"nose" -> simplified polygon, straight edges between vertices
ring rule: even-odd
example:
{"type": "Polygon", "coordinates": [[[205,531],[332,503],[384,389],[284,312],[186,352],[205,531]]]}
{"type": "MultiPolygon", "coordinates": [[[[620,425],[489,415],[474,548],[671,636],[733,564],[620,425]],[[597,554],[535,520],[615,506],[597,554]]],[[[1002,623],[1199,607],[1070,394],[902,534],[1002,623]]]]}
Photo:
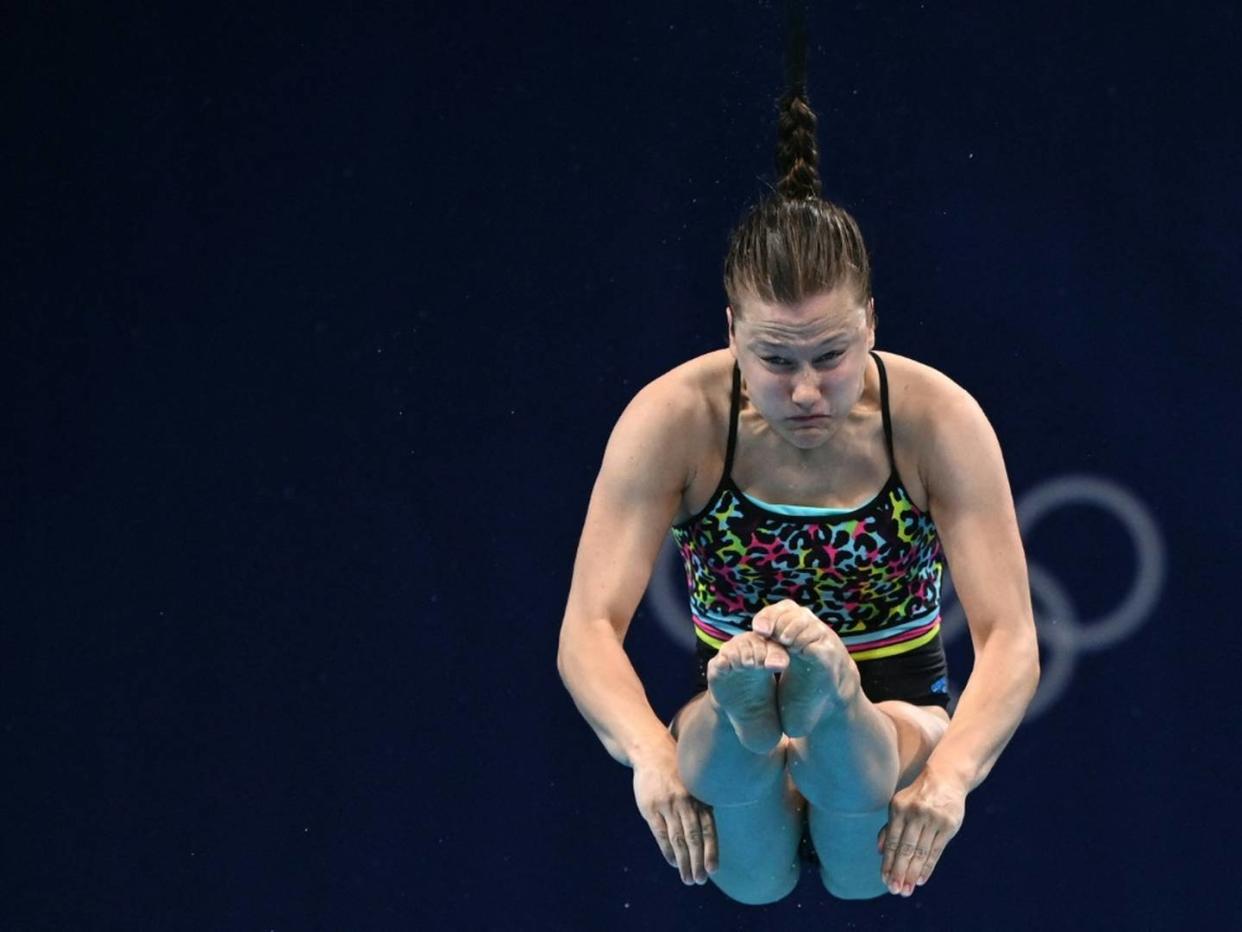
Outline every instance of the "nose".
{"type": "Polygon", "coordinates": [[[794,376],[794,383],[792,395],[792,400],[795,405],[801,408],[813,408],[821,396],[820,388],[817,375],[813,368],[798,371],[794,376]]]}

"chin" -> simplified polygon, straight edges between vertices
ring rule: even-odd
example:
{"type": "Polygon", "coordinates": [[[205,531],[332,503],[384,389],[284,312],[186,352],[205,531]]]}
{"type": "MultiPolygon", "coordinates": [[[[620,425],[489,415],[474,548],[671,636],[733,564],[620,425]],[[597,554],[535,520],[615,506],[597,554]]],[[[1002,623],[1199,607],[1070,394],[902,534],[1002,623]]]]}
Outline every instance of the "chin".
{"type": "Polygon", "coordinates": [[[788,433],[785,435],[788,442],[801,449],[813,449],[823,444],[827,439],[823,434],[816,432],[794,433],[788,433]]]}

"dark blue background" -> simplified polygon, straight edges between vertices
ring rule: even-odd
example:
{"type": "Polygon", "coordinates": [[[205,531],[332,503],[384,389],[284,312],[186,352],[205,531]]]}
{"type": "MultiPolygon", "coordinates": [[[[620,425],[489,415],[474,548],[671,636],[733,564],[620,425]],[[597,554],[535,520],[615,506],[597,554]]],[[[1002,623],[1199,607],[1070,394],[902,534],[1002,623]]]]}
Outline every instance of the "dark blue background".
{"type": "MultiPolygon", "coordinates": [[[[909,900],[833,901],[812,876],[777,906],[742,908],[710,888],[685,888],[660,856],[633,803],[631,772],[612,761],[575,710],[555,671],[556,643],[581,522],[611,424],[637,388],[681,361],[724,344],[720,267],[729,227],[772,179],[775,98],[782,92],[783,22],[780,3],[660,3],[534,9],[476,4],[176,8],[27,4],[5,12],[5,349],[13,355],[6,517],[16,549],[3,587],[6,929],[752,929],[815,923],[858,929],[1173,928],[1236,923],[1236,623],[1239,183],[1239,15],[1231,4],[837,4],[811,11],[810,95],[819,114],[825,194],[855,212],[874,254],[879,346],[937,366],[977,396],[1000,435],[1016,496],[1066,473],[1108,477],[1146,503],[1169,549],[1160,604],[1137,632],[1111,649],[1078,657],[1072,682],[1048,712],[1021,728],[991,777],[968,799],[966,821],[930,884],[909,900]]],[[[1083,619],[1105,613],[1129,587],[1135,560],[1118,525],[1084,507],[1048,519],[1027,541],[1029,555],[1068,588],[1083,619]]],[[[626,643],[657,713],[666,718],[689,696],[690,662],[644,605],[626,643]]],[[[971,661],[963,638],[950,657],[959,684],[971,661]]]]}

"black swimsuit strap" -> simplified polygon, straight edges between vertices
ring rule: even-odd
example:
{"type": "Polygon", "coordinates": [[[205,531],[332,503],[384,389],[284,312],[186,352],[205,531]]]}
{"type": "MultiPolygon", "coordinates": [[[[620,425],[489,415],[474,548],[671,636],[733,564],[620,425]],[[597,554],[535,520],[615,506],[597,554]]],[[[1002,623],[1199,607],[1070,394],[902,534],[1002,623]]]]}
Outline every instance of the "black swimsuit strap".
{"type": "Polygon", "coordinates": [[[885,366],[876,352],[871,350],[870,354],[876,362],[879,376],[883,427],[891,466],[895,471],[896,463],[893,445],[891,415],[890,416],[888,385],[885,366]]]}
{"type": "Polygon", "coordinates": [[[740,406],[740,391],[741,383],[740,368],[735,360],[733,374],[730,419],[730,426],[727,444],[726,458],[722,481],[727,481],[731,474],[732,462],[736,444],[738,419],[740,406]]]}

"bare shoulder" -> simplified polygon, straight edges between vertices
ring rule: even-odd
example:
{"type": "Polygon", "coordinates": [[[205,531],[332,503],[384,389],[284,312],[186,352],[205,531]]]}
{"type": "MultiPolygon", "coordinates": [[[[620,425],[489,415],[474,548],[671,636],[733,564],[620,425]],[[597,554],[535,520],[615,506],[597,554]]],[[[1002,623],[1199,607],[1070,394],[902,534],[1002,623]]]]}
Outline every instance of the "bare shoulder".
{"type": "Polygon", "coordinates": [[[957,417],[968,416],[972,412],[982,413],[976,401],[965,389],[948,376],[933,367],[910,358],[889,352],[882,352],[890,387],[890,405],[894,421],[917,435],[922,431],[947,426],[957,417]]]}
{"type": "Polygon", "coordinates": [[[707,353],[687,361],[660,375],[642,387],[628,404],[618,421],[613,437],[641,436],[649,452],[658,451],[661,455],[654,460],[662,463],[665,470],[672,468],[683,472],[682,488],[688,487],[693,480],[704,447],[713,443],[722,417],[727,417],[728,380],[731,376],[732,357],[727,349],[707,353]],[[721,393],[726,406],[723,416],[719,410],[721,393]],[[722,394],[721,387],[723,381],[727,386],[722,394]]]}
{"type": "Polygon", "coordinates": [[[931,502],[978,485],[983,472],[995,479],[1004,479],[1003,461],[995,432],[979,404],[967,390],[941,371],[912,359],[890,353],[882,353],[890,380],[890,401],[896,446],[905,448],[917,471],[918,480],[931,502]]]}
{"type": "Polygon", "coordinates": [[[937,473],[943,482],[946,457],[951,461],[975,455],[984,447],[994,446],[996,442],[991,426],[978,403],[966,389],[938,369],[910,358],[884,351],[882,355],[888,372],[895,445],[903,450],[916,471],[918,484],[934,497],[937,473]]]}
{"type": "Polygon", "coordinates": [[[731,374],[732,356],[726,349],[704,354],[682,363],[652,380],[640,389],[630,403],[631,407],[637,405],[647,416],[658,416],[664,428],[695,436],[705,430],[710,431],[716,419],[712,416],[718,405],[721,382],[726,385],[726,404],[728,380],[731,374]]]}

